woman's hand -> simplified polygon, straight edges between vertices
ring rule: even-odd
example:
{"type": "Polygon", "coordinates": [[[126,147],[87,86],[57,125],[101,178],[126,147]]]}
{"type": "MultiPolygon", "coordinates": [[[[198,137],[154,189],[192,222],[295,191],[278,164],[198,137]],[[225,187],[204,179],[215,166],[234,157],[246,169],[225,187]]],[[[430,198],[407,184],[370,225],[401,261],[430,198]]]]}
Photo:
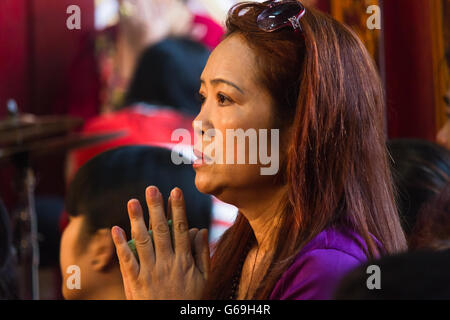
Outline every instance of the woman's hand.
{"type": "Polygon", "coordinates": [[[128,245],[124,231],[118,227],[111,229],[119,261],[127,299],[138,300],[152,300],[156,299],[171,300],[179,299],[188,300],[201,299],[208,277],[210,260],[208,238],[208,231],[195,229],[188,230],[188,226],[185,212],[185,204],[182,192],[177,188],[171,191],[169,202],[173,223],[173,246],[169,228],[164,212],[163,200],[160,191],[155,187],[149,187],[146,191],[146,199],[150,217],[150,222],[153,232],[153,244],[145,224],[142,208],[138,200],[130,200],[128,204],[128,211],[131,224],[132,237],[135,239],[135,243],[140,262],[137,261],[128,245]]]}

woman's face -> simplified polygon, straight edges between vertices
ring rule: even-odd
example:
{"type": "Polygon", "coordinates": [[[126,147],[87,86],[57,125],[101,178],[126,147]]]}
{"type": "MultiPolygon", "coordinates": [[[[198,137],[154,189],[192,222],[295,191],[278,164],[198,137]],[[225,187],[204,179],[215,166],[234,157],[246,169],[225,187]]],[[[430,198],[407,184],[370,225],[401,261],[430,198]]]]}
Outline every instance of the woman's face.
{"type": "Polygon", "coordinates": [[[271,158],[271,166],[277,171],[280,161],[278,157],[279,152],[274,146],[277,139],[271,136],[271,129],[275,129],[274,110],[272,99],[268,91],[256,81],[256,67],[255,62],[257,58],[240,35],[236,34],[229,37],[218,46],[211,55],[201,77],[201,87],[199,93],[203,100],[202,109],[194,121],[194,127],[196,135],[195,151],[203,153],[203,159],[214,159],[215,163],[194,165],[196,172],[196,186],[202,192],[214,195],[223,201],[231,203],[236,205],[240,195],[244,196],[244,192],[249,189],[256,190],[269,186],[273,186],[274,175],[261,175],[261,167],[270,167],[260,159],[261,145],[265,145],[271,158]],[[227,138],[227,133],[231,133],[230,128],[233,133],[239,134],[237,129],[241,129],[245,132],[256,134],[258,143],[251,143],[257,150],[258,161],[251,163],[250,158],[255,155],[255,149],[250,148],[250,139],[246,138],[244,147],[237,139],[227,138]],[[238,164],[239,145],[244,148],[240,150],[245,152],[245,164],[238,164]],[[267,139],[263,139],[265,133],[260,129],[269,129],[267,139]],[[224,139],[218,139],[217,134],[221,134],[224,139]],[[218,151],[221,147],[223,151],[221,155],[218,151]]]}
{"type": "MultiPolygon", "coordinates": [[[[450,105],[447,105],[446,107],[447,121],[443,128],[438,132],[437,139],[438,143],[450,150],[450,105]]],[[[449,99],[450,101],[450,88],[447,94],[448,101],[449,99]]]]}

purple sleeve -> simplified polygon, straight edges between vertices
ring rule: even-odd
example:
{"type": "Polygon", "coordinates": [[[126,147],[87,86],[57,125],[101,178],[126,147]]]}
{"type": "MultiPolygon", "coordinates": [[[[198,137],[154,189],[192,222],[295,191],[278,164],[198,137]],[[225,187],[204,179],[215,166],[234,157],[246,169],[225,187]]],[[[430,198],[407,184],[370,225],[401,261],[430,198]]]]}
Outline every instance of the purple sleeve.
{"type": "Polygon", "coordinates": [[[347,272],[361,264],[360,260],[342,251],[331,249],[316,249],[306,253],[298,258],[288,269],[282,276],[276,285],[271,295],[270,299],[281,300],[327,300],[332,299],[334,291],[340,280],[347,272]]]}

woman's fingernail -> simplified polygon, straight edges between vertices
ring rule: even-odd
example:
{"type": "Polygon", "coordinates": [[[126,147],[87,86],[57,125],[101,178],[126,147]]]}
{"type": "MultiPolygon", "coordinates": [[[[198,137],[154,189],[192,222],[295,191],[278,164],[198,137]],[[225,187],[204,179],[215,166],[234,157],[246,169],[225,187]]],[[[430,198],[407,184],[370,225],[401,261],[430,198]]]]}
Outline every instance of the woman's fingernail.
{"type": "Polygon", "coordinates": [[[174,189],[173,189],[171,193],[171,197],[175,200],[180,200],[181,198],[181,190],[177,188],[176,188],[174,189]]]}
{"type": "Polygon", "coordinates": [[[157,199],[158,191],[156,187],[152,186],[148,188],[148,193],[150,198],[154,200],[156,200],[157,199]]]}
{"type": "Polygon", "coordinates": [[[122,241],[123,240],[122,233],[119,227],[115,226],[112,229],[112,233],[114,237],[118,240],[122,241]]]}
{"type": "Polygon", "coordinates": [[[132,218],[133,216],[133,218],[137,217],[137,205],[135,200],[130,200],[128,204],[129,208],[129,212],[132,218]]]}

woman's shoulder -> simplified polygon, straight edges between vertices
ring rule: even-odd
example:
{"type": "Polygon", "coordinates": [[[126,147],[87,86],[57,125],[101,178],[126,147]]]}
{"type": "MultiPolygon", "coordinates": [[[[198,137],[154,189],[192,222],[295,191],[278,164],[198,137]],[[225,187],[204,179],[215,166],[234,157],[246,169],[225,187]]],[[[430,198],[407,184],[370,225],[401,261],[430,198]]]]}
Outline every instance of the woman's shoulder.
{"type": "MultiPolygon", "coordinates": [[[[344,227],[330,227],[321,232],[306,245],[299,253],[293,263],[314,250],[316,253],[334,251],[347,256],[352,257],[362,263],[366,262],[367,258],[366,251],[367,253],[367,246],[362,236],[352,229],[344,227]]],[[[373,235],[372,238],[380,248],[380,243],[373,235]]]]}
{"type": "Polygon", "coordinates": [[[328,228],[320,233],[313,239],[299,252],[291,265],[284,273],[276,285],[271,296],[272,299],[331,299],[335,288],[342,277],[349,271],[367,261],[366,250],[366,246],[362,237],[352,230],[345,228],[328,228]]]}

